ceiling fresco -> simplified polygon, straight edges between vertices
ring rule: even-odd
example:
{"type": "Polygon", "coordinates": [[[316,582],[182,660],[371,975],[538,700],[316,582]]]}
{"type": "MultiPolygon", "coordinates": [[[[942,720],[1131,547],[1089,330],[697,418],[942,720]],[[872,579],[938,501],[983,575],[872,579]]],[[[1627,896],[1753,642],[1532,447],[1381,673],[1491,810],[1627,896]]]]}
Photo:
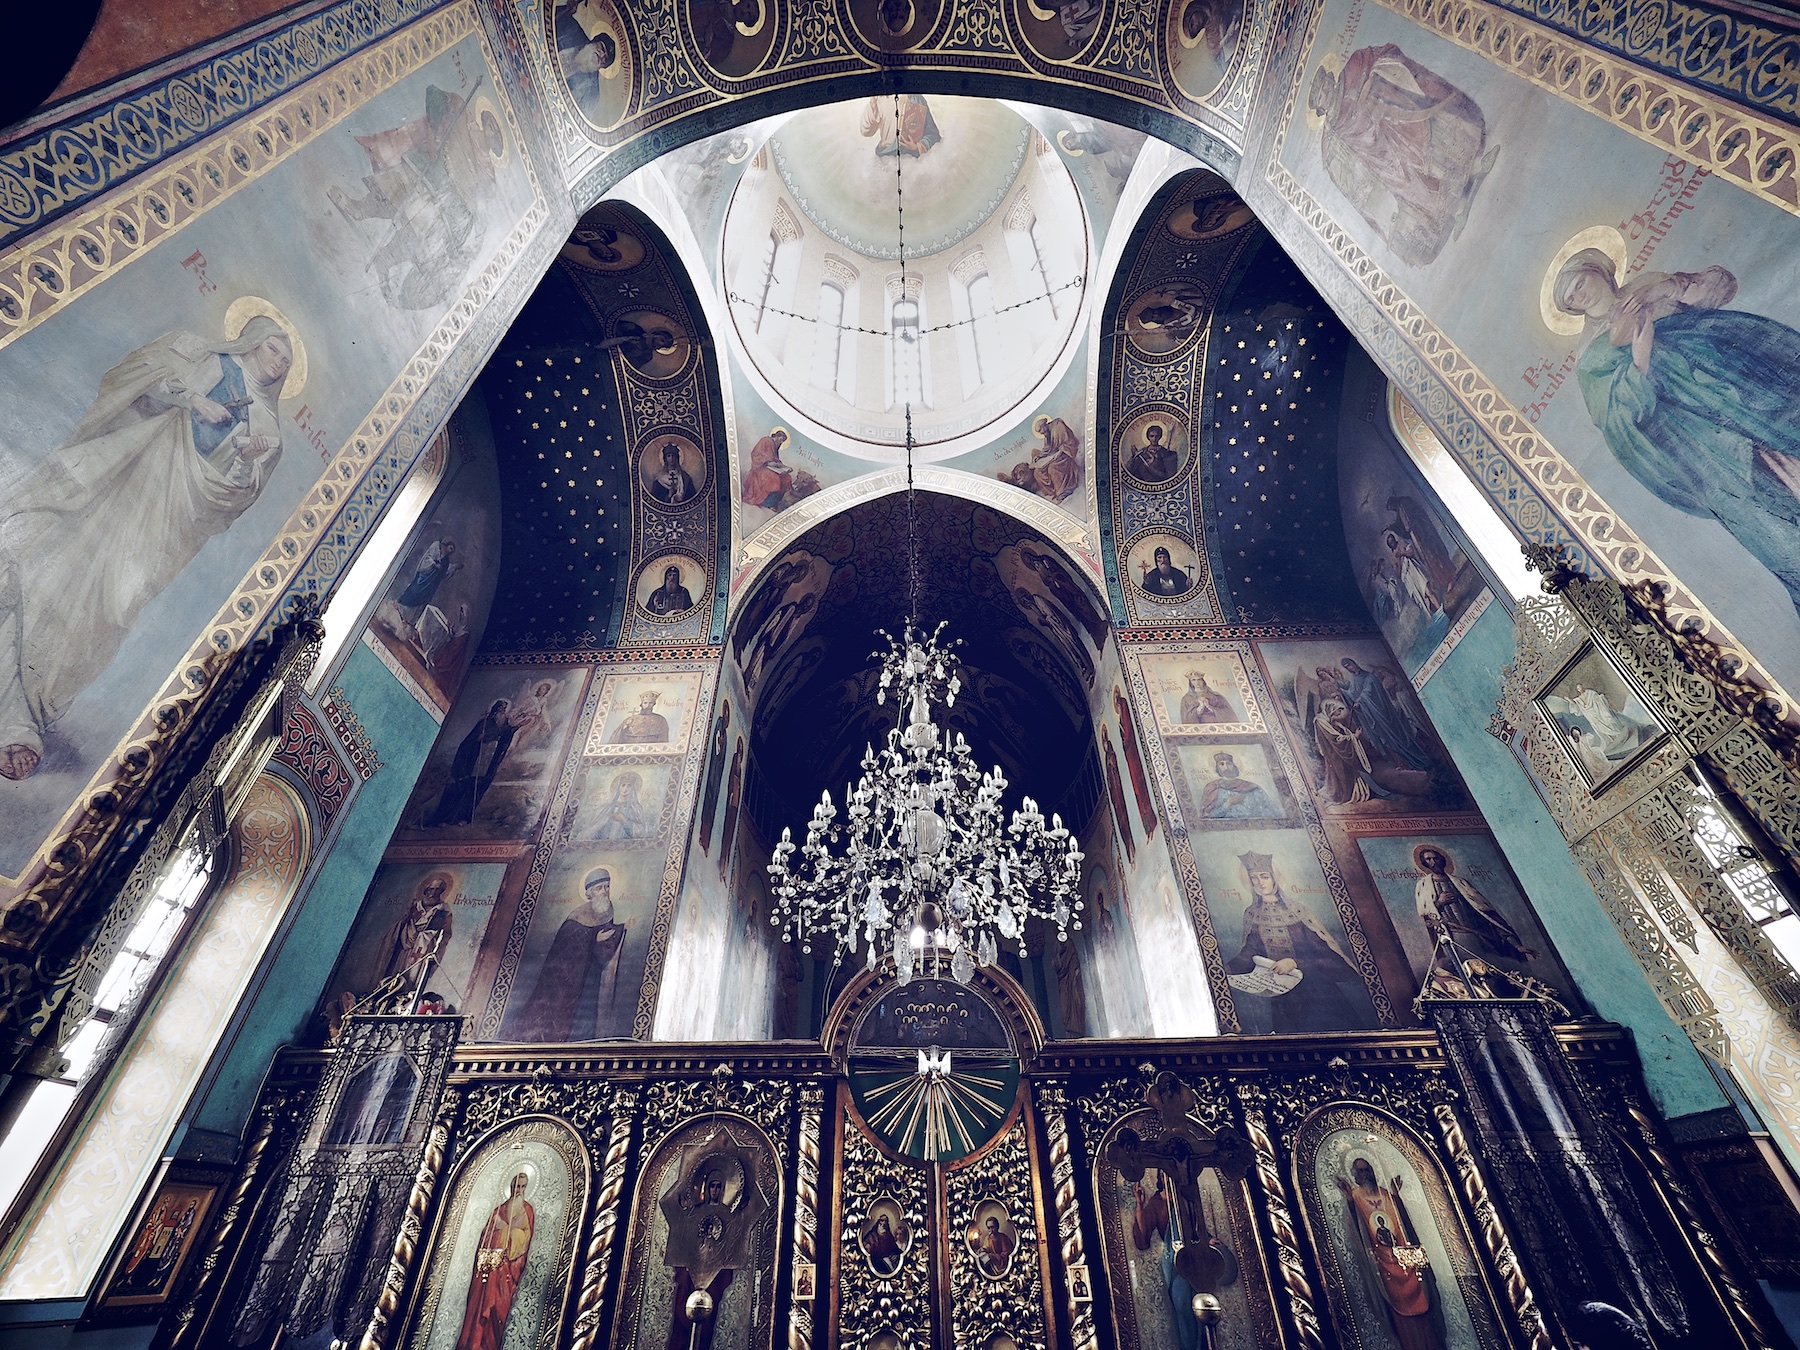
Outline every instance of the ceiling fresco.
{"type": "MultiPolygon", "coordinates": [[[[1081,329],[1093,253],[1085,209],[1061,154],[1016,111],[997,101],[911,94],[828,105],[793,115],[751,156],[729,199],[718,257],[709,259],[727,310],[737,371],[796,437],[862,461],[897,462],[910,429],[918,460],[933,462],[981,445],[992,429],[1016,417],[1075,355],[1072,338],[1081,329]]],[[[746,505],[762,506],[766,493],[745,494],[746,505]]]]}
{"type": "MultiPolygon", "coordinates": [[[[863,297],[858,331],[845,339],[844,359],[858,364],[857,404],[883,401],[886,312],[878,290],[898,272],[896,253],[895,164],[907,207],[908,272],[922,278],[927,344],[943,344],[933,364],[935,411],[915,414],[915,435],[928,442],[928,416],[988,424],[948,445],[923,445],[917,455],[1015,492],[1034,497],[1087,528],[1080,551],[1098,558],[1092,462],[1091,350],[1093,267],[1116,265],[1119,227],[1127,227],[1158,181],[1195,161],[1140,131],[1033,105],[931,96],[921,98],[920,154],[880,154],[892,99],[832,105],[739,128],[674,150],[624,181],[616,191],[663,224],[692,272],[710,277],[702,298],[725,342],[739,550],[798,504],[870,476],[871,462],[892,462],[895,448],[842,436],[795,409],[794,401],[830,416],[808,359],[818,325],[819,281],[854,267],[863,297]],[[785,373],[753,333],[747,343],[739,329],[750,288],[731,260],[761,262],[777,199],[789,213],[808,281],[793,302],[768,306],[794,315],[781,337],[798,371],[778,391],[758,366],[785,373]],[[1022,334],[1001,334],[1006,352],[1032,345],[1023,365],[966,396],[963,382],[977,355],[963,335],[972,317],[967,303],[971,253],[986,260],[1001,321],[1025,320],[1022,334]],[[816,197],[790,164],[787,177],[807,188],[805,203],[790,190],[774,151],[817,123],[807,137],[820,136],[882,199],[880,210],[841,190],[816,197]],[[1058,229],[1071,253],[1057,282],[1055,313],[1033,281],[1031,244],[1046,241],[1058,229]],[[922,215],[935,239],[962,238],[930,258],[915,253],[915,223],[922,215]],[[1025,198],[1043,224],[1035,240],[1004,228],[1025,198]],[[970,173],[965,131],[988,140],[970,173]],[[726,225],[746,220],[751,240],[734,249],[726,225]],[[814,234],[826,241],[829,264],[805,243],[814,234]]],[[[904,426],[895,409],[877,436],[892,441],[904,426]]],[[[808,523],[773,531],[783,548],[808,523]]]]}
{"type": "Polygon", "coordinates": [[[721,487],[715,474],[717,388],[703,313],[660,231],[629,206],[604,204],[585,215],[502,343],[481,384],[498,444],[506,547],[484,649],[503,652],[708,640],[722,611],[715,580],[721,487]]]}

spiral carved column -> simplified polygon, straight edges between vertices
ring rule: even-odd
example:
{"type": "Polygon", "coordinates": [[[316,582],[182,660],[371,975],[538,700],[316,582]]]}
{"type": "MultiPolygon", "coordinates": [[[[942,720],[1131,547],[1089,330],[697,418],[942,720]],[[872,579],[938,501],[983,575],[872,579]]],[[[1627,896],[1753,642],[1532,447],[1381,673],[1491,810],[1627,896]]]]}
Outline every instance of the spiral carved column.
{"type": "Polygon", "coordinates": [[[270,1103],[259,1115],[256,1130],[248,1143],[229,1196],[188,1298],[174,1319],[166,1350],[176,1350],[186,1344],[203,1305],[212,1295],[212,1284],[238,1229],[261,1173],[267,1152],[275,1133],[277,1114],[285,1104],[277,1100],[270,1103]]]}
{"type": "Polygon", "coordinates": [[[1466,1142],[1460,1123],[1448,1103],[1438,1102],[1433,1108],[1440,1135],[1450,1156],[1461,1187],[1479,1227],[1484,1242],[1518,1322],[1526,1336],[1529,1350],[1552,1350],[1552,1338],[1485,1185],[1466,1142]]]}
{"type": "Polygon", "coordinates": [[[429,1135],[397,1235],[386,1278],[360,1345],[360,1350],[382,1350],[388,1326],[400,1307],[423,1228],[424,1218],[431,1204],[461,1105],[460,1094],[453,1089],[447,1093],[429,1135]]]}
{"type": "Polygon", "coordinates": [[[1245,1130],[1253,1148],[1258,1182],[1262,1191],[1282,1279],[1291,1306],[1300,1344],[1310,1350],[1324,1350],[1325,1342],[1312,1291],[1305,1272],[1273,1142],[1263,1112],[1253,1096],[1254,1088],[1239,1086],[1245,1130]]]}
{"type": "Polygon", "coordinates": [[[596,1207],[596,1217],[579,1295],[570,1350],[590,1350],[597,1338],[604,1285],[618,1226],[618,1214],[640,1094],[635,1088],[621,1088],[614,1091],[610,1127],[596,1207]]]}
{"type": "Polygon", "coordinates": [[[823,1086],[809,1085],[801,1090],[798,1129],[792,1268],[794,1282],[790,1289],[789,1350],[811,1350],[814,1319],[813,1302],[796,1296],[801,1269],[808,1266],[816,1266],[816,1237],[820,1146],[824,1093],[823,1086]]]}
{"type": "Polygon", "coordinates": [[[1093,1350],[1097,1343],[1091,1302],[1075,1300],[1067,1272],[1086,1264],[1075,1178],[1068,1132],[1068,1106],[1064,1086],[1056,1081],[1038,1084],[1037,1095],[1044,1108],[1043,1116],[1048,1143],[1053,1195],[1064,1268],[1064,1305],[1069,1321],[1074,1350],[1093,1350]]]}
{"type": "Polygon", "coordinates": [[[1757,1318],[1746,1294],[1727,1262],[1708,1220],[1693,1202],[1686,1186],[1681,1183],[1672,1160],[1663,1149],[1654,1121],[1638,1104],[1631,1103],[1629,1112],[1643,1146],[1657,1170],[1659,1184],[1673,1203],[1694,1244],[1701,1251],[1707,1276],[1726,1304],[1727,1309],[1746,1345],[1756,1350],[1765,1350],[1773,1345],[1773,1339],[1757,1318]]]}

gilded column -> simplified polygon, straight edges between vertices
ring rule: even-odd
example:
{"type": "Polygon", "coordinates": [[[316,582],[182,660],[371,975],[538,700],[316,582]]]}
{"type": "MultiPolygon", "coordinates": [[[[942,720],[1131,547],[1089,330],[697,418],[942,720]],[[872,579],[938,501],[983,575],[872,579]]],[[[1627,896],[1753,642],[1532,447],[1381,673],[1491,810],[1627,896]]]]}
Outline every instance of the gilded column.
{"type": "Polygon", "coordinates": [[[274,1137],[278,1112],[292,1109],[292,1100],[269,1102],[259,1114],[256,1129],[247,1146],[230,1194],[189,1296],[174,1320],[166,1350],[175,1350],[187,1344],[203,1304],[213,1296],[213,1282],[244,1217],[246,1208],[260,1178],[269,1147],[274,1137]]]}
{"type": "Polygon", "coordinates": [[[1064,1270],[1063,1301],[1075,1350],[1093,1350],[1097,1344],[1091,1301],[1077,1301],[1070,1286],[1069,1272],[1086,1264],[1075,1175],[1068,1131],[1068,1105],[1064,1083],[1055,1081],[1037,1083],[1036,1095],[1043,1108],[1043,1116],[1049,1148],[1050,1175],[1064,1270]]]}
{"type": "Polygon", "coordinates": [[[789,1350],[811,1350],[814,1319],[813,1300],[797,1297],[802,1267],[814,1267],[813,1286],[817,1288],[816,1247],[818,1187],[824,1090],[822,1085],[810,1084],[801,1088],[798,1130],[793,1239],[792,1276],[788,1341],[789,1350]]]}
{"type": "Polygon", "coordinates": [[[1478,1225],[1486,1247],[1514,1313],[1527,1338],[1529,1350],[1551,1350],[1552,1341],[1526,1277],[1519,1264],[1465,1138],[1459,1121],[1448,1103],[1438,1101],[1433,1108],[1439,1132],[1478,1225]]]}
{"type": "Polygon", "coordinates": [[[1276,1154],[1263,1109],[1261,1090],[1251,1084],[1239,1084],[1238,1091],[1246,1133],[1253,1149],[1259,1186],[1262,1192],[1282,1280],[1288,1296],[1300,1344],[1310,1350],[1324,1350],[1325,1344],[1313,1293],[1305,1271],[1276,1154]]]}
{"type": "Polygon", "coordinates": [[[430,1207],[461,1106],[460,1092],[453,1088],[447,1090],[436,1120],[432,1126],[397,1235],[386,1278],[361,1342],[360,1350],[382,1350],[389,1323],[398,1311],[407,1285],[417,1247],[422,1234],[424,1218],[430,1207]]]}
{"type": "Polygon", "coordinates": [[[617,1233],[620,1204],[640,1096],[636,1088],[616,1088],[613,1095],[612,1115],[596,1208],[596,1217],[587,1256],[569,1350],[590,1350],[597,1337],[605,1279],[617,1233]]]}

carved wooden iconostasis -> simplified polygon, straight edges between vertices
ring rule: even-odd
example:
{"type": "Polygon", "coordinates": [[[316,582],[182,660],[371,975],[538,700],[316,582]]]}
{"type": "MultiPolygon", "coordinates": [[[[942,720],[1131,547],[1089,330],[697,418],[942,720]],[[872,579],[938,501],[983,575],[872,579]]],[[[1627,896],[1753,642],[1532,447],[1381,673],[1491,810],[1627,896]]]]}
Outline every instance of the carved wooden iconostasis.
{"type": "Polygon", "coordinates": [[[963,987],[929,969],[902,986],[887,965],[851,981],[817,1045],[450,1048],[450,1017],[353,1017],[332,1056],[291,1052],[278,1063],[257,1114],[256,1144],[228,1190],[226,1218],[160,1344],[249,1347],[346,1341],[372,1347],[840,1347],[928,1350],[1076,1345],[1148,1350],[1342,1346],[1533,1350],[1566,1343],[1585,1300],[1610,1301],[1654,1328],[1658,1346],[1771,1345],[1729,1252],[1690,1241],[1700,1202],[1648,1108],[1626,1038],[1603,1024],[1553,1026],[1536,1000],[1427,1000],[1440,1030],[1171,1042],[1053,1042],[1018,985],[991,969],[963,987]]]}

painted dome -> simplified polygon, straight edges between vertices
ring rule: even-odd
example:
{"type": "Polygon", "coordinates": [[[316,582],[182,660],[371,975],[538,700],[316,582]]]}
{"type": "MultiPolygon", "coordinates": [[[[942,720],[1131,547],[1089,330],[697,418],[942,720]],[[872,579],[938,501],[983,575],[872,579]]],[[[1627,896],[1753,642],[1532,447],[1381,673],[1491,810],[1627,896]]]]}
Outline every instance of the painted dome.
{"type": "Polygon", "coordinates": [[[1070,357],[1085,305],[1092,248],[1082,201],[1061,158],[1025,117],[999,101],[902,94],[811,109],[785,121],[754,157],[734,192],[724,222],[720,273],[734,333],[758,391],[813,439],[860,458],[889,462],[900,458],[909,407],[920,460],[947,459],[1023,417],[1070,357]]]}

